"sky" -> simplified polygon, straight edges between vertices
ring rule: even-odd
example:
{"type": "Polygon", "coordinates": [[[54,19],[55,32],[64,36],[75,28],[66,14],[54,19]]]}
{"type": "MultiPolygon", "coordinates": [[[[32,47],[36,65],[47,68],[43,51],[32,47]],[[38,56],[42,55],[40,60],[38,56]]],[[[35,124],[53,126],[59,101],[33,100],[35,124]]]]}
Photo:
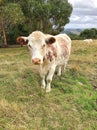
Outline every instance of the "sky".
{"type": "Polygon", "coordinates": [[[83,29],[88,28],[97,28],[97,0],[68,0],[68,2],[72,4],[73,8],[73,9],[72,13],[70,17],[70,21],[69,24],[67,24],[66,23],[65,28],[85,28],[83,29]]]}

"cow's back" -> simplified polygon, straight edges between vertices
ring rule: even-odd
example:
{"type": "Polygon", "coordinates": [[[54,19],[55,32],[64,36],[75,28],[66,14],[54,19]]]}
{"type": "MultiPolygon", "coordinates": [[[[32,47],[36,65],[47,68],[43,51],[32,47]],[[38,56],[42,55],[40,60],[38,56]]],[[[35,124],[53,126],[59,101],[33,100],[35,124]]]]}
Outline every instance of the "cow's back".
{"type": "Polygon", "coordinates": [[[67,58],[69,58],[69,57],[71,50],[71,39],[65,34],[60,34],[55,36],[57,41],[56,42],[56,43],[58,47],[57,50],[58,48],[57,52],[59,52],[59,57],[61,55],[67,58]]]}
{"type": "Polygon", "coordinates": [[[71,39],[69,38],[70,37],[65,34],[58,34],[60,35],[56,35],[56,38],[59,45],[63,43],[65,45],[70,49],[71,49],[71,39]]]}

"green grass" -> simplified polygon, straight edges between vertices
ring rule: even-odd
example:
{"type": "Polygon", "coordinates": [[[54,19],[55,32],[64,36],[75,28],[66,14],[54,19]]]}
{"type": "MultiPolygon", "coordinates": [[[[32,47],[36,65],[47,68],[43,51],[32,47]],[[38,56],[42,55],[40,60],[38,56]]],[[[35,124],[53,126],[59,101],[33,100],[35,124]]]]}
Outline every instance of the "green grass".
{"type": "Polygon", "coordinates": [[[18,48],[12,48],[0,49],[0,130],[97,130],[97,40],[90,44],[86,43],[82,41],[73,41],[72,46],[72,50],[69,62],[65,73],[60,77],[54,75],[52,83],[52,91],[49,93],[45,93],[45,91],[40,89],[40,84],[41,80],[35,68],[31,65],[29,52],[26,47],[18,48]]]}

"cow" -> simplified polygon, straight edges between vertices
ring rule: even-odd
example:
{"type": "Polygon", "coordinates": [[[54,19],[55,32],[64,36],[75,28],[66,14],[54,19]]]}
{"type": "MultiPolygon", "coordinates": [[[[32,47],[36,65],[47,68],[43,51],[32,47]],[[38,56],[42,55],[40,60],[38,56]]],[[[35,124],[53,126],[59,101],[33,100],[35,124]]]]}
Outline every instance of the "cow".
{"type": "Polygon", "coordinates": [[[31,55],[31,60],[32,64],[40,66],[39,67],[39,72],[40,76],[42,79],[41,88],[45,89],[47,93],[51,91],[51,82],[57,66],[57,75],[60,76],[62,72],[63,71],[65,70],[67,63],[68,62],[71,50],[71,39],[65,34],[59,34],[54,36],[49,34],[44,34],[43,32],[39,31],[35,31],[30,34],[30,35],[26,37],[24,36],[20,36],[17,38],[17,42],[21,44],[21,45],[26,44],[27,44],[29,50],[31,55]]]}
{"type": "Polygon", "coordinates": [[[94,41],[91,39],[86,39],[85,38],[84,42],[90,43],[94,41]]]}

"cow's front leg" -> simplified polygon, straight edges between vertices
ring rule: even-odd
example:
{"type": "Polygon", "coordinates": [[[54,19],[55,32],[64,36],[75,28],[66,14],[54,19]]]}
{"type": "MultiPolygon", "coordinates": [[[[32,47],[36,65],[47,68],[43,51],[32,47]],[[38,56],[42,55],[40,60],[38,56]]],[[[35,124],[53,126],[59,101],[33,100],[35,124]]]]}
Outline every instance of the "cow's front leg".
{"type": "Polygon", "coordinates": [[[45,89],[46,85],[45,78],[46,73],[43,72],[45,72],[42,66],[40,65],[38,69],[39,69],[40,76],[42,80],[41,83],[41,88],[45,89]]]}
{"type": "Polygon", "coordinates": [[[58,69],[57,75],[60,76],[61,76],[62,70],[62,66],[59,66],[58,69]]]}
{"type": "Polygon", "coordinates": [[[41,88],[45,89],[46,85],[45,80],[45,76],[41,76],[42,80],[41,84],[41,88]]]}
{"type": "Polygon", "coordinates": [[[51,82],[55,71],[56,65],[53,65],[50,69],[48,74],[47,77],[46,81],[47,80],[46,92],[50,92],[51,90],[51,82]]]}

